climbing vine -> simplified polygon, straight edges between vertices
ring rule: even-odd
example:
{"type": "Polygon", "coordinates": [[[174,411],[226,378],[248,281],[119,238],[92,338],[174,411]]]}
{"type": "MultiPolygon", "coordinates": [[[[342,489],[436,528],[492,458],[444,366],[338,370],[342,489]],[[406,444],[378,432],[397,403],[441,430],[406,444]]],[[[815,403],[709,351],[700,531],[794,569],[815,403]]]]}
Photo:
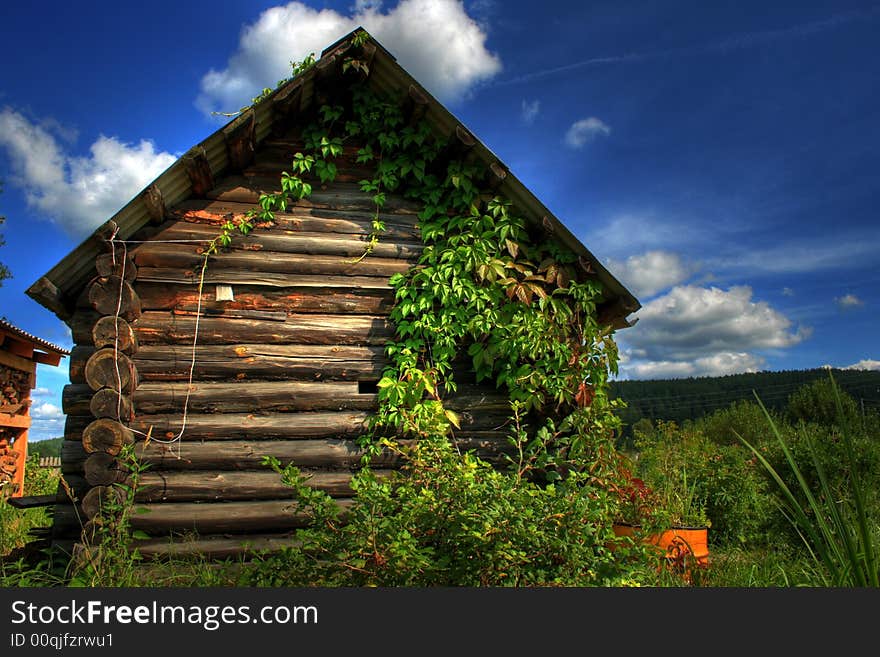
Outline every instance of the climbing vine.
{"type": "MultiPolygon", "coordinates": [[[[583,584],[625,582],[640,562],[640,548],[608,550],[620,481],[614,439],[617,426],[616,403],[607,396],[607,378],[616,371],[618,355],[611,328],[597,323],[596,305],[604,299],[600,282],[579,268],[576,255],[530,223],[509,200],[488,190],[484,165],[461,156],[423,120],[412,120],[397,99],[384,97],[356,80],[344,101],[320,106],[301,136],[303,145],[281,176],[280,192],[260,196],[258,206],[239,220],[226,222],[205,253],[206,258],[231,243],[234,232],[248,233],[311,194],[313,183],[327,184],[337,179],[337,159],[345,152],[372,173],[358,183],[373,205],[371,232],[356,263],[369,256],[384,233],[390,195],[415,201],[423,249],[416,265],[389,278],[395,299],[390,315],[396,334],[385,346],[389,364],[377,384],[379,406],[361,443],[367,456],[350,484],[357,494],[343,521],[339,506],[325,493],[312,489],[297,468],[267,457],[266,464],[280,472],[314,520],[299,536],[298,549],[267,560],[255,583],[317,584],[583,584]],[[461,432],[466,420],[449,407],[463,372],[495,387],[509,398],[511,412],[501,428],[509,434],[509,468],[505,472],[469,453],[459,454],[450,438],[461,432]],[[379,454],[401,457],[403,466],[390,481],[373,472],[369,464],[379,454]]],[[[363,76],[369,64],[352,55],[343,60],[343,75],[363,76]]]]}
{"type": "MultiPolygon", "coordinates": [[[[479,382],[490,381],[508,394],[512,405],[509,429],[521,441],[525,435],[543,474],[552,478],[559,476],[558,460],[563,457],[571,468],[594,447],[595,440],[607,441],[617,426],[615,403],[605,394],[608,376],[616,372],[617,352],[610,328],[596,323],[596,304],[603,296],[600,282],[579,272],[576,255],[528,224],[509,200],[483,191],[480,163],[448,157],[447,140],[437,137],[426,121],[408,122],[400,103],[355,82],[347,104],[320,106],[315,120],[303,130],[303,150],[294,154],[289,171],[282,172],[280,192],[260,196],[259,205],[237,222],[228,221],[206,251],[206,257],[231,243],[233,232],[249,233],[257,223],[272,222],[276,215],[312,193],[311,181],[332,182],[337,176],[336,159],[348,143],[357,145],[356,162],[372,166],[373,176],[360,181],[360,189],[369,195],[374,206],[371,235],[359,260],[368,256],[386,228],[381,216],[389,192],[415,200],[422,209],[418,216],[424,247],[419,262],[407,272],[390,277],[396,300],[390,316],[397,334],[385,349],[391,364],[378,383],[379,410],[373,420],[370,446],[378,449],[390,439],[402,437],[444,437],[460,429],[461,418],[443,403],[457,388],[455,372],[466,358],[479,382]]],[[[344,71],[364,72],[367,65],[353,57],[345,59],[344,71]]]]}

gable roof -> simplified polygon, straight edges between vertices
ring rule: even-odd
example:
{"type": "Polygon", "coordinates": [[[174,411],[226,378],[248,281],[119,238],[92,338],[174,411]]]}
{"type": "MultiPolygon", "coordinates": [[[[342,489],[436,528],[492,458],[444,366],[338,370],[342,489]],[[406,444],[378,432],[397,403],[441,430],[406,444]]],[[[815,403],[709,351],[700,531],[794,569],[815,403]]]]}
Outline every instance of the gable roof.
{"type": "Polygon", "coordinates": [[[27,345],[28,353],[33,352],[27,359],[37,362],[52,365],[58,365],[61,357],[69,355],[69,351],[52,343],[35,336],[12,324],[3,318],[0,318],[0,342],[5,342],[9,339],[27,345]]]}
{"type": "MultiPolygon", "coordinates": [[[[314,66],[279,87],[192,148],[50,270],[26,290],[29,296],[64,320],[70,319],[78,295],[95,275],[95,258],[104,251],[104,240],[113,234],[124,241],[146,226],[163,221],[165,210],[188,198],[205,179],[214,179],[231,171],[269,135],[275,123],[286,119],[315,100],[316,89],[322,80],[331,79],[340,70],[345,54],[355,50],[354,35],[365,30],[359,27],[324,50],[314,66]]],[[[526,220],[540,225],[579,257],[580,267],[597,277],[604,287],[606,300],[599,309],[600,320],[621,329],[633,324],[625,318],[640,307],[640,303],[565,226],[555,215],[519,181],[490,149],[477,138],[451,113],[400,66],[395,57],[371,37],[363,48],[362,56],[369,61],[368,84],[379,93],[408,97],[436,133],[457,139],[466,145],[475,160],[482,162],[497,185],[496,191],[510,200],[526,220]]]]}

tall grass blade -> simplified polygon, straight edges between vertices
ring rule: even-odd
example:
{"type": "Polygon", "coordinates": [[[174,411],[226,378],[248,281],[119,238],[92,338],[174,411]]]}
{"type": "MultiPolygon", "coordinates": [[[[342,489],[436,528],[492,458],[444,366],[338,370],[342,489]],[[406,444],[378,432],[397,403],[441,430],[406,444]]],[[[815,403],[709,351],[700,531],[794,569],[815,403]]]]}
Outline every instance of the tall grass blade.
{"type": "MultiPolygon", "coordinates": [[[[839,421],[841,436],[849,472],[848,488],[839,500],[820,458],[812,437],[805,432],[802,436],[821,487],[817,498],[787,444],[761,400],[755,396],[784,455],[785,460],[796,480],[804,503],[796,496],[770,462],[752,445],[737,433],[737,438],[752,452],[778,486],[785,503],[783,512],[804,542],[811,556],[828,574],[834,586],[878,586],[877,553],[873,541],[873,536],[855,456],[855,451],[843,409],[838,388],[832,375],[831,379],[839,421]]],[[[823,577],[827,586],[829,580],[823,577]]]]}

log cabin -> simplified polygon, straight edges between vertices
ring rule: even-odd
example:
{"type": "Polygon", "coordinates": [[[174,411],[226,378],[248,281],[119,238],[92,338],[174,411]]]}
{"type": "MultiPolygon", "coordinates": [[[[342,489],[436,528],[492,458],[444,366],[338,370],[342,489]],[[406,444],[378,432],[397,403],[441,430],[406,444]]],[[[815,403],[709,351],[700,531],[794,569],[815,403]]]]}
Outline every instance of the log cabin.
{"type": "MultiPolygon", "coordinates": [[[[241,217],[258,203],[261,193],[278,192],[280,175],[302,144],[302,129],[330,99],[344,98],[353,80],[399,102],[410,121],[426,121],[434,134],[447,138],[456,154],[482,167],[485,184],[511,201],[532,225],[576,254],[583,274],[599,278],[605,292],[597,311],[600,321],[617,329],[631,325],[626,316],[639,308],[638,302],[492,152],[398,64],[394,56],[373,39],[354,39],[360,28],[325,49],[314,66],[287,81],[190,150],[27,290],[29,295],[69,325],[73,336],[69,383],[62,394],[66,423],[61,469],[76,498],[60,492],[54,508],[53,539],[60,547],[79,540],[114,485],[128,476],[118,457],[123,445],[134,444],[138,461],[148,467],[140,476],[132,527],[151,536],[137,544],[146,559],[187,551],[217,557],[287,545],[304,519],[278,475],[262,464],[267,455],[295,465],[343,505],[352,503],[351,472],[359,467],[361,452],[356,441],[376,403],[376,385],[386,364],[384,346],[395,330],[388,320],[394,297],[388,278],[415,265],[422,250],[417,205],[400,194],[389,194],[380,215],[386,229],[368,257],[358,260],[371,233],[372,200],[356,183],[366,175],[348,143],[337,159],[337,176],[276,216],[274,225],[239,235],[200,273],[203,249],[224,221],[241,217]],[[353,55],[362,63],[352,75],[342,64],[353,55]],[[191,535],[185,543],[168,538],[191,535]]],[[[496,429],[509,410],[507,399],[491,386],[464,385],[449,404],[462,415],[458,442],[490,459],[502,452],[505,433],[496,429]]],[[[396,467],[380,458],[372,461],[373,469],[396,467]]]]}

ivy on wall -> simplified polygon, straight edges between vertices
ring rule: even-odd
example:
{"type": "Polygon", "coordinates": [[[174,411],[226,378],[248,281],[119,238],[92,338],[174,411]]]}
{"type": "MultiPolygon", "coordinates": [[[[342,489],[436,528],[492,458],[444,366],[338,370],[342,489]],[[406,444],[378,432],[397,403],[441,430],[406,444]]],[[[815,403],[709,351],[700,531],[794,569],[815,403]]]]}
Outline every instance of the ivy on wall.
{"type": "MultiPolygon", "coordinates": [[[[618,427],[615,402],[607,396],[607,377],[616,372],[618,355],[611,328],[596,323],[596,305],[603,295],[597,279],[579,275],[575,254],[529,225],[509,200],[481,189],[482,165],[448,157],[447,141],[435,134],[425,120],[408,124],[399,101],[380,96],[363,83],[354,83],[346,105],[321,105],[316,120],[303,130],[304,147],[281,177],[281,192],[261,195],[259,206],[238,222],[227,222],[206,253],[210,254],[231,243],[233,232],[249,233],[257,223],[274,221],[274,212],[283,212],[313,191],[309,179],[325,184],[337,178],[336,159],[347,143],[358,143],[356,163],[372,166],[373,177],[360,181],[360,187],[375,205],[371,237],[361,258],[367,257],[385,229],[381,218],[388,194],[399,194],[417,202],[422,209],[418,216],[424,248],[418,264],[390,279],[397,300],[390,314],[397,333],[385,350],[391,363],[379,382],[379,410],[373,420],[371,446],[378,448],[397,437],[446,437],[459,429],[460,417],[444,406],[444,399],[456,391],[454,364],[466,355],[479,382],[490,381],[510,395],[512,432],[527,461],[551,480],[592,452],[597,440],[604,444],[618,427]]],[[[346,72],[362,73],[367,65],[350,56],[343,67],[346,72]]]]}

